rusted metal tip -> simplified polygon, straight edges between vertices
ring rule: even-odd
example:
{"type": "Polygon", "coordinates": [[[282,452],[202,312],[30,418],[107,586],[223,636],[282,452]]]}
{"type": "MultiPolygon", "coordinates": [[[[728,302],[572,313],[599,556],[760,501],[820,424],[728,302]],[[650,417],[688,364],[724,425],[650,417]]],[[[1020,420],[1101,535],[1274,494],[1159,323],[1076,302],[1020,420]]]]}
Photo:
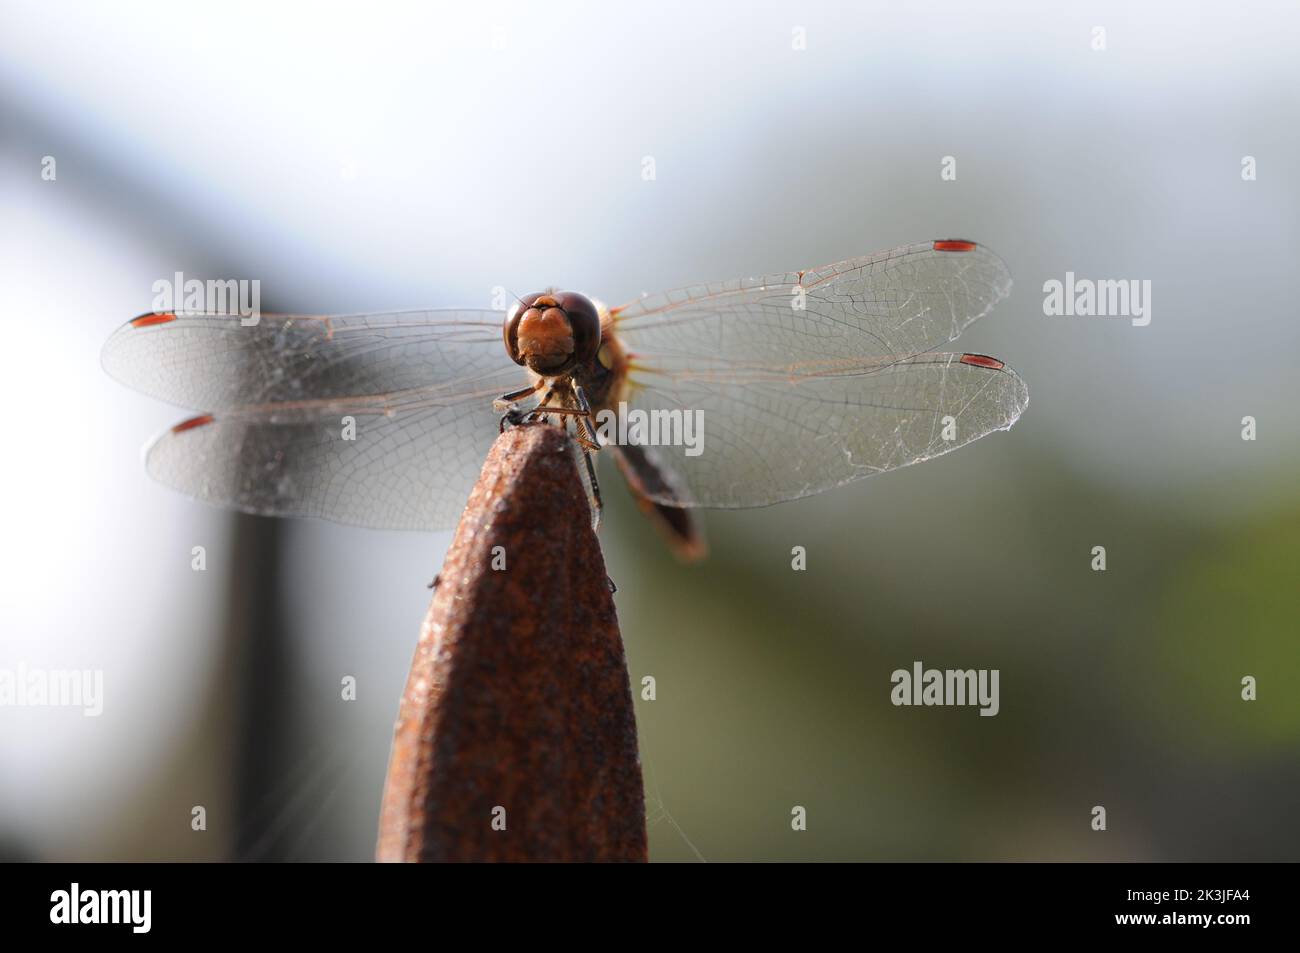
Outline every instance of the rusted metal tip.
{"type": "Polygon", "coordinates": [[[448,551],[421,634],[397,721],[381,815],[377,858],[382,861],[645,861],[647,856],[644,797],[628,671],[611,593],[570,440],[556,426],[536,425],[509,429],[494,443],[448,551]]]}

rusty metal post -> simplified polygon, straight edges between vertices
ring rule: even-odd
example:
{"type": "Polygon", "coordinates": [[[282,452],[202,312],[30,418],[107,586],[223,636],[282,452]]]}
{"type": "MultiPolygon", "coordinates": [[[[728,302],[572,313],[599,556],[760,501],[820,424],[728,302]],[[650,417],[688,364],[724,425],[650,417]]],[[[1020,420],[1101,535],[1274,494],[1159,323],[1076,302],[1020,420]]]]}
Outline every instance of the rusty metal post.
{"type": "Polygon", "coordinates": [[[381,815],[377,858],[382,861],[645,861],[647,856],[644,798],[631,693],[624,652],[605,569],[569,439],[557,426],[531,425],[507,430],[492,447],[449,550],[421,633],[397,721],[381,815]]]}

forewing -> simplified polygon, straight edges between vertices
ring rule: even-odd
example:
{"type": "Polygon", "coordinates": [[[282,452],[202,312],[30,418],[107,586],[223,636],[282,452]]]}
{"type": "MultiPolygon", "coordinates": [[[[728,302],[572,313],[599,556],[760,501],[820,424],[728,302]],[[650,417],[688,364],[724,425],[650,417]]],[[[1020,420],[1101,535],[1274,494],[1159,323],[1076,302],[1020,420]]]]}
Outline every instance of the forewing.
{"type": "Polygon", "coordinates": [[[1011,277],[998,255],[970,241],[944,240],[914,244],[816,269],[698,286],[646,297],[614,310],[618,334],[640,364],[675,373],[733,368],[788,366],[794,374],[822,373],[847,360],[849,370],[864,359],[904,359],[943,347],[1010,293],[1011,277]]]}
{"type": "Polygon", "coordinates": [[[332,316],[264,315],[248,326],[237,314],[155,313],[140,316],[119,328],[106,343],[101,358],[106,371],[124,384],[177,405],[205,411],[316,399],[368,396],[436,385],[458,388],[461,377],[512,366],[501,343],[501,313],[481,310],[437,310],[332,316]]]}

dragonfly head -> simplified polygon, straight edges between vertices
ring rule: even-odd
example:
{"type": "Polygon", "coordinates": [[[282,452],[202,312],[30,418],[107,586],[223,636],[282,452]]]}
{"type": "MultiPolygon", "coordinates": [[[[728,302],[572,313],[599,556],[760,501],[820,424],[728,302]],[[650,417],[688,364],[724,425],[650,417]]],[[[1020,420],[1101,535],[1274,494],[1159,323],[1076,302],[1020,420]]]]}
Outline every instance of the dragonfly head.
{"type": "Polygon", "coordinates": [[[601,337],[599,312],[591,300],[580,293],[551,290],[522,297],[508,312],[503,327],[504,342],[511,359],[544,377],[559,376],[593,359],[600,345],[601,337]]]}

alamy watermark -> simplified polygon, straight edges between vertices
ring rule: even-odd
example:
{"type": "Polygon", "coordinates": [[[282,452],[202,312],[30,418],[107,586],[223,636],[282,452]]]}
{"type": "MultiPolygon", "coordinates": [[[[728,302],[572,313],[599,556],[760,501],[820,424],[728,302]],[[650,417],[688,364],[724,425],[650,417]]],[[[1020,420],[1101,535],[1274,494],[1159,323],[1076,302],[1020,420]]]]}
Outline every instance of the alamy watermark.
{"type": "Polygon", "coordinates": [[[242,326],[256,326],[260,321],[260,279],[186,279],[183,272],[176,272],[172,278],[160,279],[151,285],[154,296],[152,310],[156,312],[179,312],[229,314],[239,314],[242,326]]]}
{"type": "Polygon", "coordinates": [[[891,703],[896,706],[980,706],[980,716],[996,716],[1000,710],[999,689],[1000,669],[952,670],[925,669],[921,661],[915,661],[911,670],[899,669],[891,674],[891,703]]]}
{"type": "Polygon", "coordinates": [[[130,925],[134,933],[149,933],[151,928],[151,890],[102,890],[82,889],[80,883],[72,882],[69,890],[56,890],[51,895],[50,922],[57,925],[89,924],[94,925],[130,925]]]}
{"type": "MultiPolygon", "coordinates": [[[[682,446],[687,457],[699,456],[703,451],[703,410],[628,408],[626,402],[620,400],[617,410],[603,409],[596,413],[596,436],[601,445],[682,446]]],[[[545,407],[538,410],[544,414],[545,407]]]]}
{"type": "Polygon", "coordinates": [[[76,670],[29,668],[21,661],[16,669],[0,669],[0,707],[80,707],[85,717],[99,717],[103,711],[103,670],[76,670]]]}
{"type": "Polygon", "coordinates": [[[1072,271],[1067,271],[1064,281],[1050,279],[1043,284],[1044,299],[1043,312],[1049,316],[1076,316],[1129,317],[1133,326],[1142,327],[1151,324],[1151,279],[1078,279],[1072,271]]]}

